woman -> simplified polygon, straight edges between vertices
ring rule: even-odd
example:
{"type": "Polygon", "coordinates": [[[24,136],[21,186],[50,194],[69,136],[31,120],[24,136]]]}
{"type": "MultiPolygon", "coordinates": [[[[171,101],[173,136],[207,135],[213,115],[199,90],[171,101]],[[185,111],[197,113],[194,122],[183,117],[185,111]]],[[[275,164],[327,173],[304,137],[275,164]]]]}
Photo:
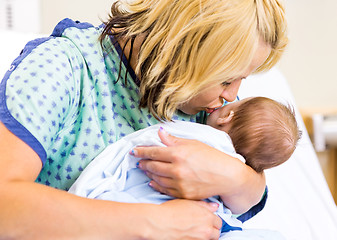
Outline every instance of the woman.
{"type": "Polygon", "coordinates": [[[259,175],[238,160],[196,141],[175,138],[164,134],[159,135],[167,148],[142,147],[134,149],[135,156],[144,158],[139,165],[153,179],[152,185],[155,189],[173,196],[189,199],[171,201],[158,206],[149,204],[130,204],[84,199],[56,189],[67,190],[90,161],[109,144],[134,131],[164,120],[179,119],[201,122],[205,121],[203,113],[209,113],[223,104],[223,100],[234,102],[242,79],[252,73],[268,69],[275,64],[281,55],[287,42],[283,8],[277,0],[184,1],[150,0],[136,1],[128,4],[121,1],[112,6],[112,16],[104,26],[95,28],[89,24],[76,22],[66,19],[58,24],[51,37],[30,42],[6,74],[1,84],[0,119],[1,185],[0,236],[4,238],[33,239],[71,238],[118,239],[218,239],[222,221],[213,214],[217,207],[197,200],[214,195],[220,195],[230,209],[237,213],[243,213],[260,201],[265,189],[264,175],[259,175]],[[207,158],[212,158],[212,165],[208,163],[207,158]]]}

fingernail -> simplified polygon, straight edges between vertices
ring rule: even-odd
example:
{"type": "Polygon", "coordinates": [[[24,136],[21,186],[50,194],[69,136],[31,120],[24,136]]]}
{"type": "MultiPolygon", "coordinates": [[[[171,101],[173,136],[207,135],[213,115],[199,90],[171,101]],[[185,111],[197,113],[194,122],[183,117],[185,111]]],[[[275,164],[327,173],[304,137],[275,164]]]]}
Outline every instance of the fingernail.
{"type": "Polygon", "coordinates": [[[131,155],[135,156],[136,152],[137,151],[133,149],[128,153],[131,155]]]}
{"type": "Polygon", "coordinates": [[[142,164],[139,162],[137,162],[136,165],[136,167],[142,170],[142,164]]]}
{"type": "Polygon", "coordinates": [[[212,202],[209,204],[213,207],[214,207],[218,208],[219,206],[219,204],[214,202],[212,202]]]}
{"type": "Polygon", "coordinates": [[[153,184],[154,183],[150,182],[147,184],[152,188],[153,188],[153,184]]]}
{"type": "Polygon", "coordinates": [[[166,130],[162,127],[161,126],[159,130],[163,133],[166,134],[167,134],[166,130]]]}

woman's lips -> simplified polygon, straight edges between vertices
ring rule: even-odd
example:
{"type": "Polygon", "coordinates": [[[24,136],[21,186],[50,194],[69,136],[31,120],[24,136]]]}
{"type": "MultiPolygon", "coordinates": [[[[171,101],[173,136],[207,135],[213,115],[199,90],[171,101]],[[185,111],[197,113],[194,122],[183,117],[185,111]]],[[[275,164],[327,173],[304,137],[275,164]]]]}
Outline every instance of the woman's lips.
{"type": "Polygon", "coordinates": [[[205,112],[206,110],[206,113],[210,114],[217,110],[219,108],[206,108],[205,112]]]}
{"type": "Polygon", "coordinates": [[[205,112],[206,110],[206,113],[210,114],[216,109],[214,108],[206,108],[205,112]]]}
{"type": "Polygon", "coordinates": [[[207,114],[210,114],[222,107],[223,106],[219,106],[219,107],[210,108],[206,108],[205,110],[207,114]]]}

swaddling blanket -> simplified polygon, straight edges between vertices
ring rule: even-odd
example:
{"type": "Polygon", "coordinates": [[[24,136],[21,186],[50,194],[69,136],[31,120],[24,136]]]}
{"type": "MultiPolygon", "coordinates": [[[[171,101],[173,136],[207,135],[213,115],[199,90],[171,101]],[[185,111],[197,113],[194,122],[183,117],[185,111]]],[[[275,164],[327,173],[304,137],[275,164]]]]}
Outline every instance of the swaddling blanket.
{"type": "MultiPolygon", "coordinates": [[[[96,199],[109,200],[123,202],[136,203],[140,202],[145,203],[154,203],[159,204],[172,199],[172,197],[160,193],[151,188],[148,184],[150,180],[143,171],[136,167],[136,163],[140,160],[129,154],[130,150],[137,146],[165,146],[160,140],[158,133],[159,128],[162,127],[169,133],[174,136],[190,139],[196,139],[243,161],[243,157],[235,152],[230,138],[227,133],[213,128],[209,126],[191,122],[175,121],[176,122],[161,123],[133,133],[110,145],[95,158],[85,169],[69,190],[70,192],[80,196],[96,199]]],[[[223,223],[222,232],[242,229],[242,223],[232,216],[231,211],[224,206],[219,197],[213,197],[206,200],[219,203],[219,209],[215,213],[223,219],[223,223]]]]}

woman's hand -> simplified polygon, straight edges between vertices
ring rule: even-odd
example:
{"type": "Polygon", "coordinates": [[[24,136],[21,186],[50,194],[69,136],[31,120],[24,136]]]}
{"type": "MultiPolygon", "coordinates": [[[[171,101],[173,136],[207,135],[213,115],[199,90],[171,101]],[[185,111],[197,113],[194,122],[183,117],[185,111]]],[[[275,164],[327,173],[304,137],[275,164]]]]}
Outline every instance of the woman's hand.
{"type": "Polygon", "coordinates": [[[254,205],[259,202],[264,191],[265,185],[264,174],[258,174],[239,160],[228,155],[208,145],[196,140],[191,140],[175,137],[170,135],[164,130],[159,130],[158,134],[161,140],[167,147],[159,147],[155,146],[147,147],[138,147],[132,150],[135,156],[144,159],[139,161],[139,168],[143,170],[153,180],[149,183],[154,189],[168,195],[180,198],[199,200],[216,195],[220,195],[224,201],[226,206],[236,213],[244,212],[254,205]]]}
{"type": "Polygon", "coordinates": [[[159,147],[155,146],[151,147],[138,147],[133,149],[133,151],[135,156],[144,159],[139,161],[139,168],[145,171],[145,172],[153,181],[149,184],[156,190],[175,197],[180,198],[199,200],[212,196],[216,193],[215,189],[212,189],[216,180],[214,176],[215,172],[213,166],[213,157],[212,152],[217,151],[209,146],[197,140],[189,140],[175,137],[168,134],[165,130],[161,129],[158,133],[161,140],[168,147],[159,147]]]}
{"type": "Polygon", "coordinates": [[[149,222],[145,225],[153,229],[149,231],[149,236],[147,236],[145,231],[144,239],[168,239],[173,240],[177,239],[214,240],[219,239],[220,234],[220,230],[222,226],[222,221],[218,216],[214,214],[218,207],[217,203],[207,203],[203,201],[196,201],[175,199],[175,200],[168,201],[158,206],[160,210],[159,213],[153,210],[149,215],[149,222]],[[157,237],[156,233],[160,234],[157,237]]]}
{"type": "Polygon", "coordinates": [[[218,186],[224,186],[217,181],[222,179],[225,169],[222,165],[226,162],[226,158],[230,158],[239,163],[239,160],[235,159],[212,147],[199,141],[180,138],[169,135],[165,130],[161,129],[158,133],[161,140],[168,147],[151,146],[153,147],[138,147],[134,149],[135,156],[144,159],[139,161],[139,168],[143,170],[153,181],[149,184],[156,190],[174,197],[181,198],[199,200],[216,195],[220,194],[218,186]]]}

